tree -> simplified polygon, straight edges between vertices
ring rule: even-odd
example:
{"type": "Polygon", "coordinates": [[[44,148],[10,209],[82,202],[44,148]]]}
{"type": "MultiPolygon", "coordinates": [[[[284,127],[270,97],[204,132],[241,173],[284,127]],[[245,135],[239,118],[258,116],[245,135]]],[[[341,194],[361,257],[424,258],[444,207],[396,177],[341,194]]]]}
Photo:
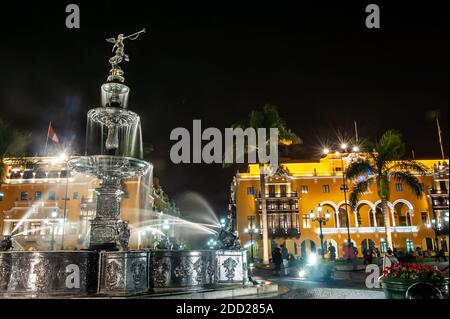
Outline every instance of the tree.
{"type": "Polygon", "coordinates": [[[390,195],[389,182],[392,179],[399,183],[405,184],[419,199],[423,194],[423,190],[420,182],[416,175],[423,175],[427,173],[427,168],[422,164],[413,160],[402,160],[405,152],[405,147],[400,133],[394,130],[389,130],[384,133],[379,141],[375,143],[368,143],[363,149],[363,156],[359,158],[348,166],[346,173],[347,179],[352,180],[354,184],[350,197],[350,204],[355,208],[359,198],[362,194],[366,192],[371,184],[376,184],[378,195],[381,201],[383,215],[386,232],[386,238],[388,246],[392,248],[392,240],[388,207],[388,203],[390,195]]]}
{"type": "MultiPolygon", "coordinates": [[[[266,147],[268,147],[270,135],[268,131],[272,128],[278,128],[279,145],[302,144],[302,139],[289,129],[288,129],[284,121],[280,116],[277,107],[271,104],[265,104],[262,110],[258,111],[253,110],[246,121],[240,122],[233,125],[233,128],[241,128],[244,130],[248,128],[252,128],[256,130],[259,128],[264,128],[267,130],[266,135],[267,140],[265,142],[266,147]]],[[[264,164],[259,163],[260,171],[260,182],[262,214],[263,232],[263,263],[268,264],[269,260],[268,249],[267,218],[267,212],[265,194],[265,173],[266,175],[264,164]]],[[[245,150],[246,153],[250,152],[247,143],[245,150]]],[[[257,147],[254,145],[250,147],[257,147]]]]}
{"type": "Polygon", "coordinates": [[[4,162],[5,157],[21,157],[25,155],[25,152],[28,146],[31,141],[31,134],[22,132],[14,128],[0,118],[0,185],[2,181],[4,162]]]}

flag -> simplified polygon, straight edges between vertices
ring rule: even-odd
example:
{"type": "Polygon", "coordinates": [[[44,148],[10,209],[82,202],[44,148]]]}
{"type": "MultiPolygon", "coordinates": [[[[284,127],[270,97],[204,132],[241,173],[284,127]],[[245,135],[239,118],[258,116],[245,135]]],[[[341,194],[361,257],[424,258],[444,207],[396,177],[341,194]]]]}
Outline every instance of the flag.
{"type": "Polygon", "coordinates": [[[59,141],[58,137],[55,132],[51,125],[51,122],[49,125],[47,138],[51,140],[53,142],[57,144],[59,143],[59,141]]]}

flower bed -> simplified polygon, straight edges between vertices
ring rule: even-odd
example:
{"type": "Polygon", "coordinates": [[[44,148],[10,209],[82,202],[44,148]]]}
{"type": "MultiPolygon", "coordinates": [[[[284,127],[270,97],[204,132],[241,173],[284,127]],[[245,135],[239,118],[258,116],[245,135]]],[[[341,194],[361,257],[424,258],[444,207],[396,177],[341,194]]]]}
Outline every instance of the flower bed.
{"type": "Polygon", "coordinates": [[[431,266],[419,264],[420,263],[399,263],[384,269],[383,275],[380,279],[380,282],[385,292],[386,299],[406,299],[406,292],[409,287],[415,283],[422,282],[430,283],[442,291],[445,290],[446,283],[441,272],[437,269],[431,266]]]}

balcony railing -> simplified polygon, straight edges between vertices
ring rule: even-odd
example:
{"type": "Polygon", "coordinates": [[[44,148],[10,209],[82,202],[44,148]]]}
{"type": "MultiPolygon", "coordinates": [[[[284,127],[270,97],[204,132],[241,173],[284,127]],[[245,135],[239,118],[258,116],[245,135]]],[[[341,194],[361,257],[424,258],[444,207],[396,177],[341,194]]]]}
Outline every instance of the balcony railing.
{"type": "Polygon", "coordinates": [[[431,195],[440,195],[447,196],[448,198],[449,192],[448,190],[441,190],[431,189],[430,192],[431,195]]]}
{"type": "Polygon", "coordinates": [[[294,228],[278,228],[272,229],[274,228],[268,228],[268,236],[273,237],[297,237],[297,239],[300,235],[300,233],[298,229],[294,228]]]}
{"type": "MultiPolygon", "coordinates": [[[[266,194],[266,199],[283,198],[298,198],[298,192],[294,192],[286,193],[278,192],[280,193],[270,193],[266,194]]],[[[259,199],[263,198],[262,197],[260,192],[258,192],[256,196],[259,199]]]]}
{"type": "MultiPolygon", "coordinates": [[[[385,233],[385,227],[350,227],[350,233],[385,233]]],[[[394,233],[415,233],[419,232],[417,226],[394,226],[396,227],[391,227],[391,231],[394,233]]],[[[323,234],[332,234],[347,233],[347,228],[345,227],[342,227],[338,228],[323,228],[322,230],[323,234]]],[[[319,230],[317,230],[317,233],[319,233],[319,230]]]]}

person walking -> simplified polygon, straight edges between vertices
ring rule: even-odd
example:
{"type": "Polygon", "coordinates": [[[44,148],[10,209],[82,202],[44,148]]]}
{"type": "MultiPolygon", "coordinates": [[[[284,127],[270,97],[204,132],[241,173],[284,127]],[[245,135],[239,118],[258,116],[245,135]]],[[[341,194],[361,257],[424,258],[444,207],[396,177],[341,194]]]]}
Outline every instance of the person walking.
{"type": "Polygon", "coordinates": [[[281,250],[280,248],[276,248],[273,253],[273,261],[275,265],[275,274],[276,276],[280,276],[280,273],[282,261],[282,255],[281,250]]]}
{"type": "Polygon", "coordinates": [[[336,257],[336,248],[331,244],[333,243],[329,243],[329,248],[328,248],[330,259],[331,261],[335,261],[336,257]]]}
{"type": "Polygon", "coordinates": [[[288,276],[289,266],[289,253],[284,243],[283,245],[282,243],[281,248],[282,260],[284,271],[284,275],[287,276],[288,276]]]}

